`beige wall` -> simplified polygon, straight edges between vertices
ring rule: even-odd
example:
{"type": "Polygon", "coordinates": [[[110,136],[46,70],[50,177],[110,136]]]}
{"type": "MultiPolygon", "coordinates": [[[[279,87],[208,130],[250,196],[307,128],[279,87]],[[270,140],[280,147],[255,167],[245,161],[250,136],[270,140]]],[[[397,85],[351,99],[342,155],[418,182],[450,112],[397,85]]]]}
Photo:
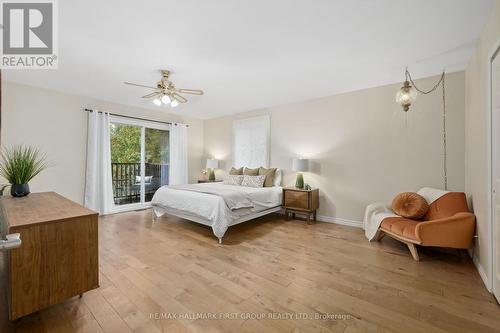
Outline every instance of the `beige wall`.
{"type": "MultiPolygon", "coordinates": [[[[280,106],[204,121],[205,156],[223,160],[222,167],[227,170],[231,167],[232,120],[262,114],[271,114],[271,166],[290,169],[292,158],[298,156],[311,158],[313,171],[305,175],[305,181],[320,188],[321,198],[319,214],[328,220],[341,219],[361,222],[366,204],[377,201],[389,202],[400,191],[414,191],[424,186],[442,187],[442,97],[440,91],[427,96],[420,96],[406,115],[395,102],[395,94],[401,84],[396,84],[328,97],[297,104],[280,106]]],[[[464,191],[464,72],[447,74],[448,168],[449,189],[464,191]]],[[[418,85],[425,89],[432,87],[438,76],[416,81],[418,85]]],[[[284,185],[294,184],[294,174],[288,173],[284,185]]]]}
{"type": "Polygon", "coordinates": [[[85,178],[86,141],[87,127],[87,113],[82,110],[85,108],[98,109],[120,114],[159,120],[180,122],[189,124],[188,134],[189,164],[189,175],[191,182],[196,179],[202,168],[203,142],[203,122],[196,119],[170,114],[165,111],[158,111],[143,109],[96,100],[8,82],[3,82],[2,129],[1,145],[22,144],[28,144],[37,146],[46,153],[53,167],[45,171],[30,182],[32,192],[45,191],[55,191],[77,202],[83,202],[85,178]]]}
{"type": "Polygon", "coordinates": [[[487,133],[488,125],[488,86],[489,74],[488,70],[490,53],[500,40],[500,1],[496,1],[493,11],[482,33],[475,52],[466,69],[466,134],[465,184],[467,192],[471,195],[473,206],[477,219],[477,230],[478,238],[474,252],[477,261],[480,265],[479,269],[484,279],[484,274],[490,276],[491,269],[488,248],[488,168],[488,138],[487,133]]]}
{"type": "MultiPolygon", "coordinates": [[[[191,181],[195,181],[203,167],[205,157],[213,157],[222,160],[221,167],[227,169],[231,167],[232,120],[260,114],[271,114],[271,165],[290,170],[292,158],[298,155],[312,159],[312,172],[305,174],[306,181],[322,189],[320,216],[361,222],[365,204],[376,201],[389,202],[396,193],[407,190],[415,190],[423,186],[442,187],[441,144],[441,100],[440,93],[419,97],[409,113],[405,114],[393,100],[399,84],[375,88],[318,99],[298,104],[281,106],[203,121],[170,114],[163,111],[146,110],[12,83],[3,82],[2,145],[22,143],[35,145],[46,152],[53,166],[30,183],[33,191],[54,190],[78,202],[82,202],[84,187],[87,114],[81,110],[86,107],[145,118],[189,123],[189,173],[191,181]]],[[[460,72],[447,75],[449,181],[450,189],[464,190],[464,74],[460,72]]],[[[438,77],[433,77],[417,81],[423,87],[430,87],[438,77]]],[[[288,172],[285,178],[285,185],[294,184],[294,173],[288,172]]]]}

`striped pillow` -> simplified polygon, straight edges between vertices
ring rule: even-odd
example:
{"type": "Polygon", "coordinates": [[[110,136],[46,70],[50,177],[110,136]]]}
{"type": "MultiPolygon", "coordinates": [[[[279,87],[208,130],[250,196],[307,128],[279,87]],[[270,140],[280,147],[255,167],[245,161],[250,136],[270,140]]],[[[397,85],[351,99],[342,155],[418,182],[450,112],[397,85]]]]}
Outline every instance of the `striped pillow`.
{"type": "Polygon", "coordinates": [[[262,175],[254,176],[244,175],[243,178],[243,180],[241,184],[242,186],[253,187],[263,187],[264,182],[266,178],[266,175],[262,175]]]}

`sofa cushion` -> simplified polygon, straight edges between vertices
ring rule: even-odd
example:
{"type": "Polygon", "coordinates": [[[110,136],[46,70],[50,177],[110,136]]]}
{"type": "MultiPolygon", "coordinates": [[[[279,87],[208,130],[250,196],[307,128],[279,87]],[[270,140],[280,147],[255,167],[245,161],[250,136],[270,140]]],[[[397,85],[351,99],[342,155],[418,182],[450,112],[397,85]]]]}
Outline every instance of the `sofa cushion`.
{"type": "Polygon", "coordinates": [[[390,217],[384,219],[381,224],[380,229],[384,231],[388,231],[399,236],[401,236],[407,239],[416,241],[420,242],[421,240],[417,238],[415,231],[417,225],[421,222],[401,217],[390,217]]]}
{"type": "Polygon", "coordinates": [[[450,217],[460,212],[470,212],[468,206],[465,194],[462,192],[449,192],[440,197],[431,203],[428,211],[425,216],[424,220],[428,221],[433,220],[450,217]]]}
{"type": "Polygon", "coordinates": [[[429,208],[427,201],[423,197],[416,193],[412,192],[404,192],[399,194],[393,199],[392,204],[392,209],[396,214],[406,218],[413,219],[420,219],[425,216],[429,208]]]}

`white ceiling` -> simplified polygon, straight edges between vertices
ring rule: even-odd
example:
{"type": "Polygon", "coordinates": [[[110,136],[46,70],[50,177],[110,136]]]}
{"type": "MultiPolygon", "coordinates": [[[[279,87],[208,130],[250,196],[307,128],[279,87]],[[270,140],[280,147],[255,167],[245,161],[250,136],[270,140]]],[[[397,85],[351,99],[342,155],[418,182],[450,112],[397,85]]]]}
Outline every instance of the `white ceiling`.
{"type": "Polygon", "coordinates": [[[269,0],[184,0],[180,1],[166,0],[132,1],[116,0],[59,0],[59,70],[4,70],[4,78],[8,80],[119,103],[207,118],[309,99],[401,81],[407,64],[416,78],[436,74],[444,68],[449,72],[464,69],[493,4],[492,0],[269,0]],[[157,107],[149,101],[139,98],[148,90],[124,85],[123,80],[151,84],[160,78],[158,70],[164,68],[174,71],[172,78],[178,87],[203,89],[206,95],[189,97],[190,102],[173,109],[167,106],[157,107]]]}

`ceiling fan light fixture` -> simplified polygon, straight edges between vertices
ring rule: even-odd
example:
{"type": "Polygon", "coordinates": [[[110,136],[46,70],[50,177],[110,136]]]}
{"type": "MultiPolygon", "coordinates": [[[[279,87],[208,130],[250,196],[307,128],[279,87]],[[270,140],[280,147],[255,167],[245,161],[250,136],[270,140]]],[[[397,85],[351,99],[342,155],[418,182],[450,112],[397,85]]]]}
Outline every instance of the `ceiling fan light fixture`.
{"type": "Polygon", "coordinates": [[[157,106],[161,106],[162,104],[169,105],[172,107],[177,107],[181,103],[185,103],[189,101],[182,94],[202,95],[205,93],[201,90],[197,89],[180,89],[176,88],[175,84],[169,79],[171,72],[167,70],[161,70],[162,77],[160,81],[156,83],[156,88],[152,85],[137,84],[130,82],[124,82],[125,84],[135,86],[151,89],[155,90],[141,97],[144,98],[151,98],[153,103],[157,106]]]}
{"type": "Polygon", "coordinates": [[[168,95],[164,94],[161,98],[161,102],[163,102],[165,104],[169,104],[171,103],[171,99],[168,95]]]}

